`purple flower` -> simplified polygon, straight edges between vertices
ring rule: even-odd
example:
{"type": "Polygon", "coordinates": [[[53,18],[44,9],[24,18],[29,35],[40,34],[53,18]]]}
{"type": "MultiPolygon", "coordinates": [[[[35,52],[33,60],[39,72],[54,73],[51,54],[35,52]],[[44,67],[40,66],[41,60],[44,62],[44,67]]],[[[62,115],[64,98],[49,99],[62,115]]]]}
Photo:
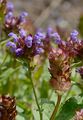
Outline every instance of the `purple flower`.
{"type": "Polygon", "coordinates": [[[23,49],[22,48],[18,48],[15,50],[16,56],[21,56],[23,53],[23,49]]]}
{"type": "Polygon", "coordinates": [[[25,12],[22,12],[20,16],[25,17],[29,16],[28,15],[28,13],[24,11],[25,12]]]}
{"type": "Polygon", "coordinates": [[[70,35],[71,40],[76,41],[77,41],[78,31],[74,30],[73,30],[70,35]]]}
{"type": "Polygon", "coordinates": [[[42,32],[37,32],[34,37],[34,42],[39,45],[43,44],[42,43],[41,41],[45,39],[45,34],[41,33],[42,32]]]}
{"type": "Polygon", "coordinates": [[[16,44],[14,42],[8,41],[6,45],[9,49],[10,47],[10,51],[13,52],[16,50],[16,44]]]}
{"type": "Polygon", "coordinates": [[[28,48],[31,48],[32,46],[32,39],[33,39],[30,35],[25,39],[25,43],[28,48]]]}
{"type": "Polygon", "coordinates": [[[22,12],[19,17],[19,21],[21,22],[25,22],[25,17],[29,16],[28,15],[28,13],[26,12],[22,12]]]}
{"type": "Polygon", "coordinates": [[[36,34],[39,38],[40,39],[44,39],[45,38],[45,34],[40,32],[36,32],[38,33],[36,34]]]}
{"type": "Polygon", "coordinates": [[[12,12],[8,12],[5,17],[5,22],[6,22],[10,21],[13,17],[13,13],[12,12]]]}
{"type": "Polygon", "coordinates": [[[14,10],[14,6],[12,2],[8,2],[6,7],[7,7],[8,12],[9,11],[13,11],[14,10]]]}
{"type": "Polygon", "coordinates": [[[12,32],[7,35],[13,38],[14,38],[14,42],[18,42],[18,38],[17,35],[12,32]]]}
{"type": "Polygon", "coordinates": [[[24,29],[20,29],[19,33],[22,38],[24,38],[26,35],[26,31],[24,29]]]}
{"type": "Polygon", "coordinates": [[[36,54],[40,54],[45,52],[44,51],[43,48],[36,48],[36,54]]]}
{"type": "Polygon", "coordinates": [[[53,30],[50,26],[47,30],[47,36],[50,37],[51,33],[52,35],[53,30]]]}
{"type": "Polygon", "coordinates": [[[51,33],[51,37],[53,37],[55,41],[56,44],[61,44],[62,41],[59,34],[56,32],[52,34],[51,33]]]}

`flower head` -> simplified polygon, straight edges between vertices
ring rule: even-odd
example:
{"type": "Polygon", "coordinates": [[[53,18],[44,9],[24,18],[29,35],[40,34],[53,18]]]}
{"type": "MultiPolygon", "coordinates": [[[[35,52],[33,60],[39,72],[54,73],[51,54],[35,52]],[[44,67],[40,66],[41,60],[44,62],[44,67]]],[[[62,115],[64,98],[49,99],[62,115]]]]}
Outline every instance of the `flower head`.
{"type": "Polygon", "coordinates": [[[26,37],[26,31],[24,29],[20,29],[19,32],[19,33],[22,38],[26,37]]]}
{"type": "Polygon", "coordinates": [[[14,16],[14,12],[13,14],[14,10],[13,12],[14,8],[14,7],[12,3],[10,2],[8,2],[6,6],[6,10],[5,21],[4,26],[5,24],[5,30],[8,32],[9,31],[14,31],[14,30],[18,32],[21,24],[25,22],[26,22],[26,16],[29,14],[27,12],[23,12],[18,16],[14,16]],[[7,30],[8,30],[8,31],[7,31],[7,30]]]}
{"type": "Polygon", "coordinates": [[[6,96],[0,96],[0,120],[11,120],[9,119],[14,120],[15,120],[16,116],[17,113],[16,108],[15,98],[14,97],[6,96]]]}
{"type": "Polygon", "coordinates": [[[73,30],[70,35],[71,40],[73,41],[77,41],[78,31],[77,30],[73,30]]]}
{"type": "Polygon", "coordinates": [[[32,39],[33,41],[32,35],[31,37],[30,35],[26,37],[25,42],[25,43],[28,48],[31,48],[32,46],[32,39]]]}
{"type": "Polygon", "coordinates": [[[13,11],[14,10],[14,6],[12,2],[7,2],[6,9],[7,7],[7,13],[9,11],[13,11]]]}
{"type": "Polygon", "coordinates": [[[39,54],[44,53],[44,49],[42,48],[36,48],[36,54],[39,54]]]}
{"type": "Polygon", "coordinates": [[[18,40],[18,39],[17,35],[12,32],[7,35],[13,38],[14,38],[14,42],[17,42],[18,40]]]}
{"type": "Polygon", "coordinates": [[[19,17],[19,21],[22,23],[25,22],[25,17],[29,16],[28,15],[28,13],[26,12],[22,12],[19,17]]]}
{"type": "MultiPolygon", "coordinates": [[[[18,28],[18,24],[16,23],[18,23],[18,19],[15,17],[14,16],[12,11],[9,11],[5,16],[5,25],[4,23],[5,27],[5,30],[12,30],[15,28],[18,28]]],[[[8,32],[9,31],[7,31],[7,32],[8,32]]]]}
{"type": "Polygon", "coordinates": [[[51,37],[53,37],[55,41],[55,43],[60,44],[61,44],[62,41],[59,34],[56,32],[52,34],[51,37]]]}
{"type": "Polygon", "coordinates": [[[6,45],[9,49],[10,47],[11,52],[14,52],[16,49],[16,44],[14,42],[8,41],[6,45]]]}
{"type": "Polygon", "coordinates": [[[50,83],[52,87],[56,90],[63,92],[69,89],[71,85],[70,76],[70,70],[71,72],[70,63],[70,58],[67,56],[66,55],[62,50],[58,48],[58,49],[53,48],[50,52],[49,57],[50,68],[49,69],[51,76],[50,83]]]}
{"type": "Polygon", "coordinates": [[[34,42],[37,46],[38,45],[42,46],[43,45],[43,41],[45,38],[46,37],[45,34],[39,31],[35,34],[34,38],[34,42]]]}
{"type": "Polygon", "coordinates": [[[19,56],[23,55],[23,49],[22,48],[18,48],[15,50],[16,56],[18,56],[19,58],[19,56]]]}

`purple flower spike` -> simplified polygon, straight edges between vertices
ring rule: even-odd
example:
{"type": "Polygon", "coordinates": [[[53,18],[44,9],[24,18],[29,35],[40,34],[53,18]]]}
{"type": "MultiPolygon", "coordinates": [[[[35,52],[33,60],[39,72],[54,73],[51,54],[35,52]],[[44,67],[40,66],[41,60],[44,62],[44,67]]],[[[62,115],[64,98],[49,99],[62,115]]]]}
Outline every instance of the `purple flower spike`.
{"type": "Polygon", "coordinates": [[[33,39],[30,35],[25,39],[25,43],[28,48],[31,48],[32,46],[32,39],[33,39]]]}
{"type": "Polygon", "coordinates": [[[70,35],[71,40],[76,41],[77,41],[77,37],[79,33],[77,32],[79,31],[74,30],[73,31],[70,35]]]}
{"type": "Polygon", "coordinates": [[[10,47],[10,51],[13,52],[16,50],[16,44],[10,41],[8,41],[6,45],[9,49],[10,47]]]}
{"type": "Polygon", "coordinates": [[[26,31],[24,29],[20,29],[19,33],[22,38],[26,37],[26,31]]]}
{"type": "Polygon", "coordinates": [[[18,39],[17,35],[12,32],[7,35],[14,38],[14,42],[17,42],[18,40],[18,39]]]}
{"type": "Polygon", "coordinates": [[[23,52],[22,48],[19,48],[15,50],[16,56],[20,56],[24,53],[23,52]]]}
{"type": "Polygon", "coordinates": [[[20,22],[25,22],[25,17],[29,16],[28,15],[28,13],[26,12],[22,12],[19,17],[20,22]]]}
{"type": "Polygon", "coordinates": [[[8,12],[9,11],[13,11],[14,10],[14,6],[12,2],[8,2],[6,7],[7,7],[8,12]]]}
{"type": "Polygon", "coordinates": [[[36,54],[40,54],[45,52],[44,51],[43,48],[37,48],[36,50],[36,54]]]}

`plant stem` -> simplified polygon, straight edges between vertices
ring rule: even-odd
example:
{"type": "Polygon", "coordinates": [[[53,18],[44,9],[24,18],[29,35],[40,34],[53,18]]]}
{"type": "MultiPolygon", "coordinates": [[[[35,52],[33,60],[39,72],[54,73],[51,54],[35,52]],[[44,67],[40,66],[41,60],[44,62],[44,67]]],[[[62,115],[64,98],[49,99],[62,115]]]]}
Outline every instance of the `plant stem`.
{"type": "Polygon", "coordinates": [[[0,65],[0,69],[2,67],[5,62],[6,59],[8,55],[6,54],[4,58],[3,59],[2,63],[0,65]]]}
{"type": "Polygon", "coordinates": [[[72,84],[66,95],[63,100],[60,106],[59,110],[60,112],[67,99],[72,89],[73,85],[74,85],[76,84],[72,84]]]}
{"type": "Polygon", "coordinates": [[[1,46],[7,43],[7,42],[12,40],[12,38],[8,38],[8,39],[1,40],[0,43],[1,46]]]}
{"type": "Polygon", "coordinates": [[[59,95],[58,96],[57,103],[51,116],[50,120],[55,120],[56,115],[61,101],[61,97],[63,96],[59,95]]]}
{"type": "Polygon", "coordinates": [[[34,95],[35,99],[38,109],[40,117],[40,120],[42,120],[42,114],[38,101],[35,89],[34,84],[32,78],[30,67],[29,63],[28,65],[28,76],[31,82],[34,95]]]}

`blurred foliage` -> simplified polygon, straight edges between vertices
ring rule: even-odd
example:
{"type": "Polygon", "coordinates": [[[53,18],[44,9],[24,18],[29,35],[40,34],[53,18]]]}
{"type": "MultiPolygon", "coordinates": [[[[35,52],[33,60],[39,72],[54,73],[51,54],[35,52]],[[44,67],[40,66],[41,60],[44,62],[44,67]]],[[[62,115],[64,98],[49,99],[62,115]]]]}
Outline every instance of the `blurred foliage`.
{"type": "Polygon", "coordinates": [[[78,29],[80,33],[80,34],[83,38],[83,15],[81,15],[79,20],[78,29]]]}
{"type": "Polygon", "coordinates": [[[66,102],[63,106],[62,109],[56,119],[59,120],[70,120],[74,117],[72,116],[76,116],[75,115],[76,110],[78,110],[82,108],[83,108],[83,102],[80,104],[78,104],[77,100],[73,97],[68,100],[66,102]]]}

